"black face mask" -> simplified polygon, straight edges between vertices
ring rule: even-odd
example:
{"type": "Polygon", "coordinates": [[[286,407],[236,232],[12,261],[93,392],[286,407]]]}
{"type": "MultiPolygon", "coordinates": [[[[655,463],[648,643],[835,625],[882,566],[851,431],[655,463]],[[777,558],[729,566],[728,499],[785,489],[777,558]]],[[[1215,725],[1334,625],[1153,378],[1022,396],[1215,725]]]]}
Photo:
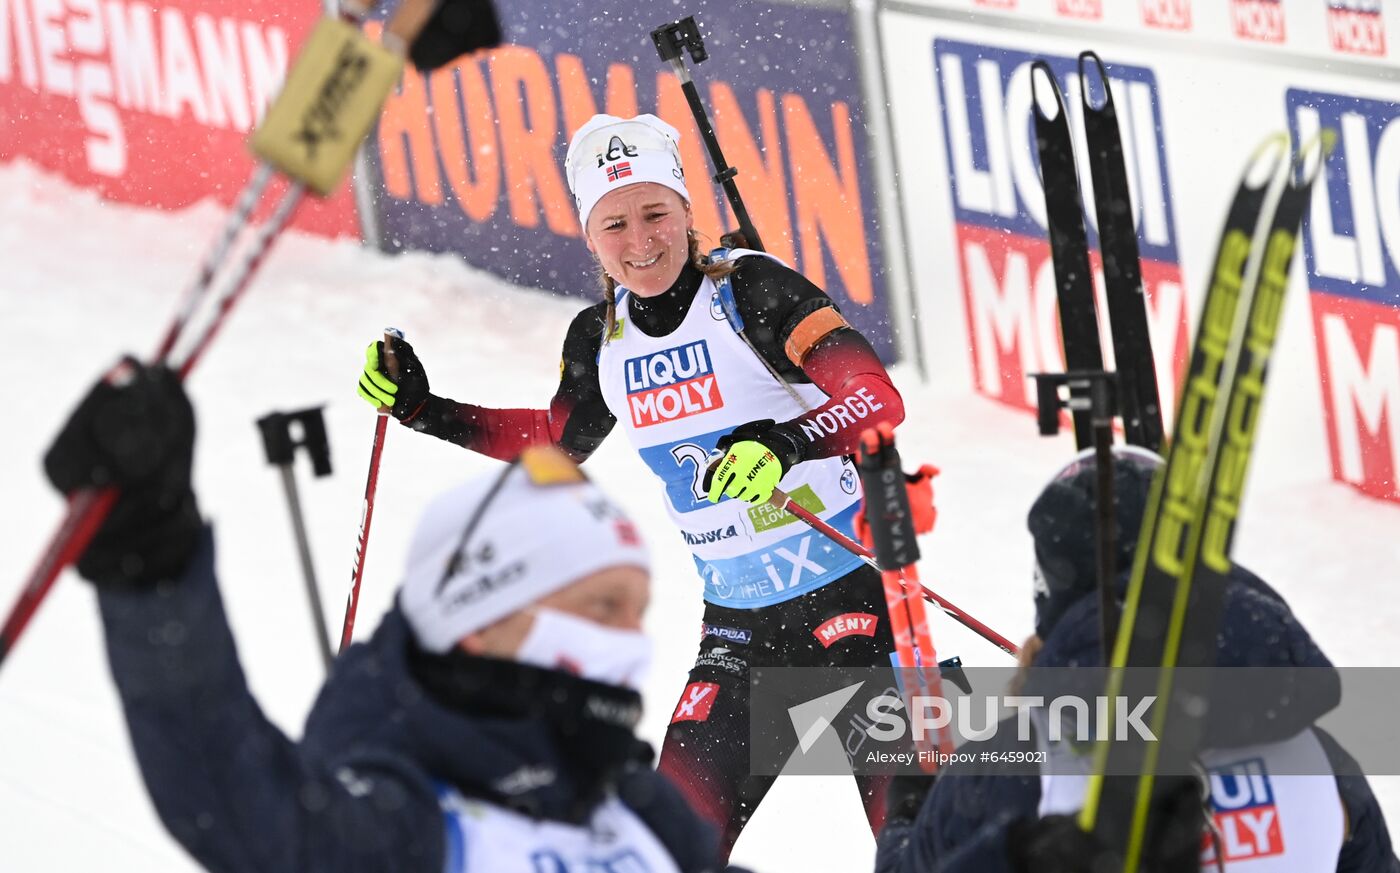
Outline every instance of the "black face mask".
{"type": "Polygon", "coordinates": [[[441,705],[471,715],[494,718],[536,720],[548,725],[568,774],[579,790],[580,816],[592,808],[629,764],[650,762],[651,749],[633,733],[643,711],[639,692],[509,660],[472,656],[457,648],[441,656],[425,653],[413,647],[409,660],[413,673],[431,697],[441,705]]]}

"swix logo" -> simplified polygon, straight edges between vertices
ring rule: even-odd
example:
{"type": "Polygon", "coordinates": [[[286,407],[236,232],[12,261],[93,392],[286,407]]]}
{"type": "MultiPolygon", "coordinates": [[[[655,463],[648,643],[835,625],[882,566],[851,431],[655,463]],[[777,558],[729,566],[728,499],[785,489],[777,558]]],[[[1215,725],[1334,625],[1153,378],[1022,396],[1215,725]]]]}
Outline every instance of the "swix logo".
{"type": "MultiPolygon", "coordinates": [[[[1229,863],[1281,855],[1285,850],[1277,808],[1270,779],[1261,759],[1251,759],[1208,770],[1212,806],[1224,862],[1229,863]]],[[[1207,834],[1203,843],[1202,866],[1215,865],[1216,858],[1213,839],[1207,834]]]]}
{"type": "Polygon", "coordinates": [[[813,629],[813,633],[826,649],[834,643],[849,636],[857,635],[871,637],[875,635],[878,618],[874,614],[860,613],[847,613],[828,619],[813,629]]]}
{"type": "Polygon", "coordinates": [[[89,170],[110,177],[122,176],[128,168],[128,147],[124,116],[135,111],[179,121],[188,119],[202,126],[240,131],[248,130],[279,88],[288,64],[288,36],[280,27],[204,13],[190,14],[177,7],[121,0],[6,0],[0,3],[0,84],[14,80],[32,92],[76,100],[83,125],[89,133],[84,145],[89,170]]]}
{"type": "Polygon", "coordinates": [[[1231,14],[1234,33],[1239,38],[1275,43],[1282,43],[1285,39],[1285,20],[1282,0],[1232,0],[1231,14]]]}
{"type": "Polygon", "coordinates": [[[1400,105],[1338,94],[1290,89],[1286,96],[1294,140],[1306,141],[1324,127],[1337,130],[1340,138],[1315,186],[1303,234],[1334,478],[1375,497],[1400,502],[1400,298],[1400,178],[1400,105]]]}
{"type": "Polygon", "coordinates": [[[1073,18],[1092,20],[1102,20],[1103,12],[1102,0],[1056,0],[1055,7],[1057,13],[1062,16],[1073,18]]]}
{"type": "Polygon", "coordinates": [[[686,345],[626,360],[624,368],[629,408],[634,426],[643,427],[677,420],[723,407],[724,403],[711,365],[706,341],[699,340],[686,345]]]}
{"type": "Polygon", "coordinates": [[[1188,31],[1192,28],[1191,0],[1140,0],[1140,7],[1143,23],[1147,26],[1162,29],[1182,31],[1188,31]]]}
{"type": "MultiPolygon", "coordinates": [[[[1057,318],[1056,286],[1047,239],[1046,209],[1032,127],[1030,65],[1036,56],[992,46],[935,40],[934,52],[952,186],[955,224],[974,377],[979,392],[1013,406],[1035,410],[1035,388],[1027,374],[1064,370],[1057,318]]],[[[1133,210],[1142,258],[1142,270],[1163,409],[1173,410],[1175,379],[1184,361],[1189,331],[1155,75],[1149,68],[1110,63],[1111,86],[1121,131],[1133,210]]],[[[1079,177],[1087,203],[1092,203],[1092,181],[1083,144],[1077,60],[1049,55],[1046,59],[1068,95],[1071,128],[1078,139],[1079,177]]],[[[1095,209],[1085,211],[1095,278],[1102,294],[1095,209]]],[[[1111,359],[1112,345],[1106,334],[1101,346],[1111,359]]]]}
{"type": "Polygon", "coordinates": [[[1332,47],[1340,52],[1371,56],[1384,56],[1386,51],[1385,24],[1380,0],[1330,0],[1328,10],[1328,28],[1332,47]]]}
{"type": "Polygon", "coordinates": [[[976,6],[1001,9],[1015,9],[1017,4],[1017,0],[975,0],[976,6]]]}
{"type": "Polygon", "coordinates": [[[340,140],[342,133],[338,125],[338,117],[347,99],[351,98],[369,71],[371,59],[363,47],[347,41],[337,55],[333,73],[322,83],[316,98],[303,114],[295,139],[304,145],[308,159],[314,160],[320,143],[324,140],[340,140]]]}
{"type": "Polygon", "coordinates": [[[708,719],[719,692],[719,684],[711,682],[692,682],[686,686],[671,719],[670,724],[686,721],[704,722],[708,719]]]}

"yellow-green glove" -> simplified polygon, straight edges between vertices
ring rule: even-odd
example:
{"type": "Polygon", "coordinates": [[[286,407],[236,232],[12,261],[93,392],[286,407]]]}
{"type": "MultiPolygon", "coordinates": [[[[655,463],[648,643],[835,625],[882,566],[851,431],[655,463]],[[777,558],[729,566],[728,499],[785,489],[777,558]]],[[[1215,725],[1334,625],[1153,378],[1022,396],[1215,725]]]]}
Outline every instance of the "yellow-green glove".
{"type": "Polygon", "coordinates": [[[365,364],[359,380],[357,393],[375,408],[389,407],[393,416],[401,421],[410,421],[419,413],[429,397],[429,386],[425,371],[410,344],[401,339],[394,339],[393,352],[397,361],[398,379],[391,378],[383,360],[383,341],[372,342],[366,349],[365,364]]]}
{"type": "Polygon", "coordinates": [[[724,496],[756,504],[768,501],[781,479],[792,466],[803,459],[806,444],[800,436],[785,426],[768,419],[747,423],[719,440],[704,483],[709,501],[717,502],[724,496]]]}

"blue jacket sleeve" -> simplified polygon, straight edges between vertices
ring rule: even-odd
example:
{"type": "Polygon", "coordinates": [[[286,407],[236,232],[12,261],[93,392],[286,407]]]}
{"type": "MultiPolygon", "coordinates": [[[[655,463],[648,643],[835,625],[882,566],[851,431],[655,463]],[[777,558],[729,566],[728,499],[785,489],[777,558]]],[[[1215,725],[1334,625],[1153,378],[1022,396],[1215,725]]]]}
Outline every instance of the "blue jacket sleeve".
{"type": "Polygon", "coordinates": [[[170,833],[207,869],[219,873],[293,873],[402,871],[439,873],[444,849],[442,818],[431,786],[421,772],[397,759],[357,761],[334,768],[306,760],[300,749],[269,722],[247,688],[216,584],[212,532],[206,528],[199,548],[184,577],[150,591],[98,590],[109,660],[143,778],[156,809],[170,833]]]}
{"type": "Polygon", "coordinates": [[[1337,873],[1400,873],[1400,860],[1395,856],[1384,815],[1358,762],[1327,732],[1319,728],[1313,728],[1333,769],[1346,817],[1346,835],[1337,865],[1337,873]]]}
{"type": "MultiPolygon", "coordinates": [[[[913,822],[888,823],[877,839],[876,873],[1011,873],[1006,841],[1012,824],[1019,819],[1035,819],[1040,799],[1040,785],[1037,765],[1022,765],[996,773],[969,771],[956,763],[937,779],[913,822]]],[[[1013,731],[1000,731],[990,740],[969,742],[959,749],[963,752],[1030,750],[1034,745],[1025,746],[1013,738],[1013,731]]]]}

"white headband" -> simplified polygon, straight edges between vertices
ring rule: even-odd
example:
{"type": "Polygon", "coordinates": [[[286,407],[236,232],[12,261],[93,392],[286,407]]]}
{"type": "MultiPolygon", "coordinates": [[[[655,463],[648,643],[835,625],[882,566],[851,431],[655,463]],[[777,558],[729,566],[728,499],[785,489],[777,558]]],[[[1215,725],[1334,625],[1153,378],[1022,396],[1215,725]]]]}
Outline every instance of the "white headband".
{"type": "Polygon", "coordinates": [[[476,478],[437,497],[425,510],[412,540],[398,601],[422,649],[434,653],[446,653],[466,636],[586,576],[613,566],[650,567],[646,548],[631,521],[592,482],[534,485],[525,471],[517,467],[507,472],[505,481],[478,518],[454,572],[444,577],[462,536],[501,473],[476,478]]]}
{"type": "Polygon", "coordinates": [[[690,202],[678,149],[679,131],[654,115],[645,114],[629,119],[600,114],[594,116],[575,133],[570,143],[565,162],[567,181],[576,201],[581,225],[585,227],[591,211],[606,194],[629,185],[650,182],[662,185],[678,193],[686,202],[690,202]]]}

